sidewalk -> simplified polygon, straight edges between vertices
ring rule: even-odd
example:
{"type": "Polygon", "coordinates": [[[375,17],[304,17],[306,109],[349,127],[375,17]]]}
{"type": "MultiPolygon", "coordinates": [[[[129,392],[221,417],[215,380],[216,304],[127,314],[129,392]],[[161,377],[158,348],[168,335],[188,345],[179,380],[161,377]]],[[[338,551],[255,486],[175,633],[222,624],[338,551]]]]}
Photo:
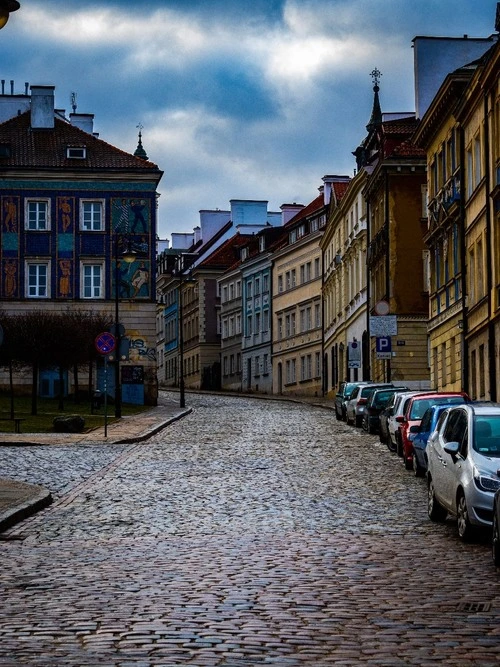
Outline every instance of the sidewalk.
{"type": "MultiPolygon", "coordinates": [[[[173,422],[190,413],[192,408],[180,408],[176,403],[159,399],[159,405],[146,412],[122,418],[118,421],[108,425],[106,438],[104,426],[83,434],[39,433],[0,433],[0,447],[11,446],[25,446],[83,444],[102,442],[110,444],[131,444],[146,440],[173,422]]],[[[51,503],[52,497],[49,491],[43,487],[7,479],[0,479],[0,533],[51,503]]]]}

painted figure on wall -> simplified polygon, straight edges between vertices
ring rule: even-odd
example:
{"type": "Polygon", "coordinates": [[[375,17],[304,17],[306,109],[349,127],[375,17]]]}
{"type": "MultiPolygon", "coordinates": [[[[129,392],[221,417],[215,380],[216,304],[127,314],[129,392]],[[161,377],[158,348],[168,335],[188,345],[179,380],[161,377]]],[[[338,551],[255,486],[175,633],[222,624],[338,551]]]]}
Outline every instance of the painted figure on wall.
{"type": "Polygon", "coordinates": [[[144,262],[141,262],[139,267],[134,273],[132,277],[131,281],[134,291],[132,296],[135,297],[139,296],[142,288],[145,287],[142,296],[149,296],[149,272],[146,268],[144,262]]]}
{"type": "Polygon", "coordinates": [[[71,260],[63,259],[59,261],[60,272],[59,283],[59,295],[64,298],[70,297],[71,293],[71,260]]]}
{"type": "Polygon", "coordinates": [[[4,222],[5,232],[17,232],[18,228],[17,221],[17,207],[15,202],[10,198],[4,202],[4,209],[5,213],[4,222]]]}
{"type": "Polygon", "coordinates": [[[143,199],[136,199],[118,198],[112,200],[112,229],[118,233],[127,234],[146,234],[150,231],[149,216],[149,208],[147,200],[143,199]]]}
{"type": "Polygon", "coordinates": [[[148,230],[146,221],[144,217],[143,212],[145,208],[146,202],[145,200],[135,201],[137,200],[132,200],[130,205],[131,209],[134,214],[134,218],[131,229],[132,233],[138,232],[137,226],[139,222],[142,228],[140,231],[146,233],[148,230]]]}
{"type": "Polygon", "coordinates": [[[17,291],[17,262],[13,261],[6,261],[4,265],[4,271],[5,275],[4,282],[4,296],[8,298],[16,297],[17,291]]]}
{"type": "Polygon", "coordinates": [[[70,229],[71,225],[71,219],[72,207],[70,203],[67,198],[59,198],[59,209],[61,216],[61,224],[62,232],[65,233],[70,229]]]}
{"type": "Polygon", "coordinates": [[[115,200],[115,208],[116,210],[114,218],[114,223],[113,228],[121,233],[125,233],[129,232],[130,212],[129,204],[127,199],[123,198],[119,200],[115,200]]]}

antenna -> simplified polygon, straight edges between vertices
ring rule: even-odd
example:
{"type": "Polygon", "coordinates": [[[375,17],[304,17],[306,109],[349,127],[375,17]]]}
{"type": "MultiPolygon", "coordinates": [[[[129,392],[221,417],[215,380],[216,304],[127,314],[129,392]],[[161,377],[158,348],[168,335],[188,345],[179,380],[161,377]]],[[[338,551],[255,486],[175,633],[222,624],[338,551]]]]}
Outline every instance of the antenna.
{"type": "Polygon", "coordinates": [[[72,107],[73,113],[76,113],[77,108],[77,104],[76,99],[77,101],[77,95],[75,92],[71,92],[70,98],[70,102],[72,107]]]}

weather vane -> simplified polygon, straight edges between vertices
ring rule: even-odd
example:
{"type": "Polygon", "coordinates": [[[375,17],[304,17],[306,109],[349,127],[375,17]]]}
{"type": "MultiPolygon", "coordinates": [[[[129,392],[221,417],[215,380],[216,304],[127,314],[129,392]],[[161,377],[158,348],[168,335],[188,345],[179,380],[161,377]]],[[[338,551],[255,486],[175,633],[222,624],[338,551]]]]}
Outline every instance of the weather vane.
{"type": "Polygon", "coordinates": [[[381,78],[382,74],[378,69],[379,68],[375,68],[370,74],[371,77],[372,75],[372,80],[375,87],[378,89],[378,85],[380,81],[380,76],[381,78]]]}
{"type": "Polygon", "coordinates": [[[73,113],[76,113],[77,107],[77,101],[76,103],[77,96],[76,92],[72,92],[70,96],[70,102],[72,107],[73,113]]]}
{"type": "Polygon", "coordinates": [[[141,132],[144,127],[141,122],[139,122],[136,127],[139,129],[140,133],[141,133],[141,132]]]}

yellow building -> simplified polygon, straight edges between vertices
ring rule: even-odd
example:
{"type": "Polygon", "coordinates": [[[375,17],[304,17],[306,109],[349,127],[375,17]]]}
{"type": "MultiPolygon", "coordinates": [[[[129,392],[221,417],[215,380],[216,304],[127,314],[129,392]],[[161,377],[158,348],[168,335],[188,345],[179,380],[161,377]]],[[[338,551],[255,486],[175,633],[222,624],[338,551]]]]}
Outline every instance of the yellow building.
{"type": "Polygon", "coordinates": [[[345,194],[332,203],[326,229],[320,243],[323,256],[323,327],[324,333],[323,354],[324,384],[325,394],[333,397],[341,381],[355,381],[367,378],[366,355],[367,332],[366,295],[366,206],[362,193],[368,173],[363,169],[355,175],[346,188],[345,194]]]}
{"type": "Polygon", "coordinates": [[[498,208],[499,121],[498,43],[481,58],[454,71],[447,76],[421,121],[414,140],[427,151],[429,203],[428,228],[425,241],[429,249],[430,298],[429,341],[432,384],[439,390],[451,391],[465,389],[474,399],[498,400],[499,312],[499,258],[500,254],[498,208]]]}
{"type": "Polygon", "coordinates": [[[322,340],[322,305],[321,296],[322,274],[322,257],[319,243],[326,225],[328,210],[333,191],[345,188],[350,178],[326,176],[319,196],[290,220],[284,228],[287,233],[282,246],[275,251],[272,257],[273,265],[273,343],[272,348],[273,394],[318,396],[323,394],[322,340]]]}
{"type": "Polygon", "coordinates": [[[467,296],[463,331],[465,336],[468,367],[467,389],[472,398],[482,400],[498,400],[498,349],[500,318],[498,295],[498,269],[499,258],[498,245],[498,212],[491,206],[491,191],[498,183],[497,172],[500,155],[498,150],[499,64],[500,49],[497,44],[472,66],[477,65],[473,76],[462,97],[456,116],[462,128],[464,155],[463,171],[465,176],[463,193],[464,233],[466,276],[465,283],[467,296]]]}

